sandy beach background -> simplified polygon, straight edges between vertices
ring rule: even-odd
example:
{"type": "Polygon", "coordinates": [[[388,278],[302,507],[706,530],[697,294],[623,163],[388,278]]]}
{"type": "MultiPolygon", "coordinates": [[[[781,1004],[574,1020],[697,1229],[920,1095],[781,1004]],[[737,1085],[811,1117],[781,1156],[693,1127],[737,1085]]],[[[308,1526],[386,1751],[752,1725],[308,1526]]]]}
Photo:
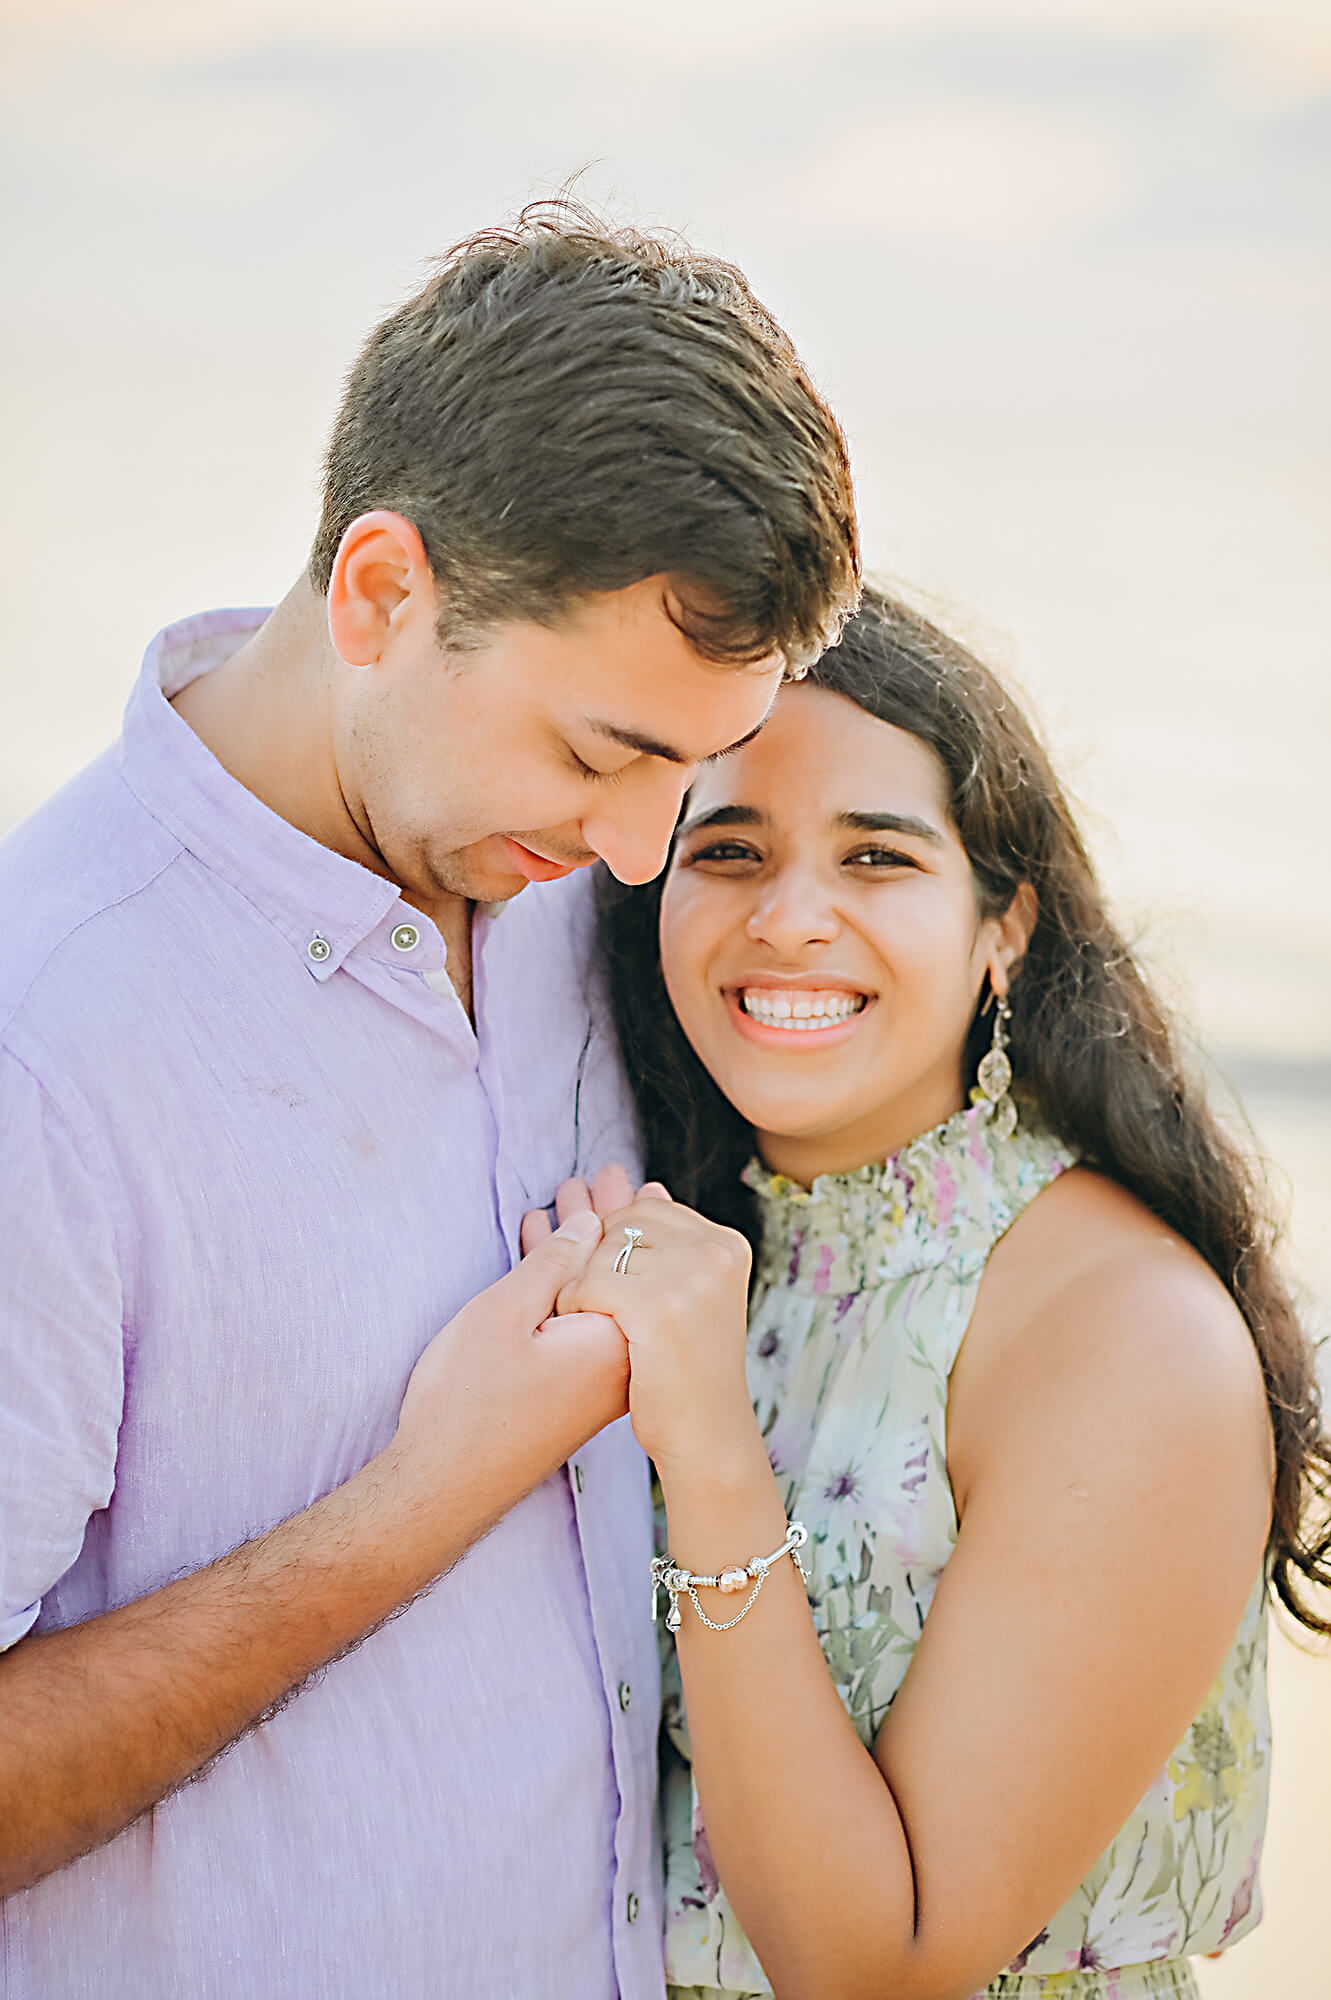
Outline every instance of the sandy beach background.
{"type": "MultiPolygon", "coordinates": [[[[449,242],[585,168],[584,193],[737,258],[793,333],[849,429],[871,565],[916,590],[1020,682],[1042,715],[1119,908],[1266,1158],[1311,1319],[1325,1331],[1331,1315],[1331,841],[1328,826],[1331,279],[1331,17],[1311,0],[850,0],[674,5],[397,0],[231,0],[51,0],[3,18],[4,303],[0,305],[7,471],[0,499],[10,582],[0,663],[0,829],[14,821],[112,738],[145,641],[166,621],[213,604],[271,602],[301,568],[312,525],[319,454],[341,374],[362,334],[449,242]]],[[[1331,1772],[1331,1667],[1277,1640],[1272,1671],[1277,1738],[1264,1926],[1202,1978],[1206,2000],[1331,1993],[1321,1933],[1331,1772]]]]}

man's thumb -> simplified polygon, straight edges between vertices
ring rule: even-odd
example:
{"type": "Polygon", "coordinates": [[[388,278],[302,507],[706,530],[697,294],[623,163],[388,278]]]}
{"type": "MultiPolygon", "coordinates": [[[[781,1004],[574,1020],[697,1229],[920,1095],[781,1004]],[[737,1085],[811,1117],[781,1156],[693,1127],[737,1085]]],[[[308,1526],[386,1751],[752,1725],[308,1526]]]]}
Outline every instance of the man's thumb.
{"type": "Polygon", "coordinates": [[[511,1274],[511,1278],[520,1282],[527,1293],[527,1305],[534,1312],[533,1325],[548,1317],[561,1290],[582,1274],[602,1236],[602,1224],[592,1209],[582,1209],[574,1212],[549,1236],[533,1248],[511,1274]]]}
{"type": "Polygon", "coordinates": [[[576,1265],[579,1270],[585,1267],[592,1249],[600,1242],[603,1232],[602,1222],[591,1208],[575,1210],[553,1233],[549,1241],[554,1244],[567,1242],[576,1245],[576,1265]]]}

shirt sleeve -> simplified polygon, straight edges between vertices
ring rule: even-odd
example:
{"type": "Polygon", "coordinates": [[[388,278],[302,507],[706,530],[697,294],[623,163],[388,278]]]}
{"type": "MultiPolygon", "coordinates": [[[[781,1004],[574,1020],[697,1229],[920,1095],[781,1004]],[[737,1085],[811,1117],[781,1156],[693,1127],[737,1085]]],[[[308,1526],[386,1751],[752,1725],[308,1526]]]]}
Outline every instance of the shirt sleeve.
{"type": "Polygon", "coordinates": [[[60,1116],[31,1074],[10,1054],[0,1055],[0,1651],[16,1643],[36,1621],[43,1597],[78,1557],[88,1520],[111,1497],[124,1387],[121,1284],[110,1218],[60,1116]]]}

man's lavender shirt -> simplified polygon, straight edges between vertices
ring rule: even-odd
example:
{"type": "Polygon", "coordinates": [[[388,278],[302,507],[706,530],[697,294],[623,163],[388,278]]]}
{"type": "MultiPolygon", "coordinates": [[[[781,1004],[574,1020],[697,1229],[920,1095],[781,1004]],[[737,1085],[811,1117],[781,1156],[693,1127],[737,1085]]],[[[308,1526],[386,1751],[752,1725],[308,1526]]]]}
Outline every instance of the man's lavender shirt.
{"type": "MultiPolygon", "coordinates": [[[[511,1267],[523,1210],[550,1203],[559,1181],[630,1149],[628,1110],[590,978],[588,878],[531,891],[475,924],[475,1035],[446,978],[441,935],[386,882],[293,829],[225,773],[164,698],[232,652],[263,614],[218,612],[184,622],[153,642],[118,744],[9,838],[0,862],[0,1645],[94,1616],[207,1563],[341,1484],[390,1441],[412,1364],[450,1315],[511,1267]],[[392,934],[407,922],[420,940],[404,951],[392,934]]],[[[0,1976],[10,2000],[610,2000],[652,2000],[662,1992],[654,1795],[657,1670],[649,1616],[647,1469],[625,1420],[514,1509],[446,1578],[183,1789],[109,1844],[0,1905],[0,1976]]]]}

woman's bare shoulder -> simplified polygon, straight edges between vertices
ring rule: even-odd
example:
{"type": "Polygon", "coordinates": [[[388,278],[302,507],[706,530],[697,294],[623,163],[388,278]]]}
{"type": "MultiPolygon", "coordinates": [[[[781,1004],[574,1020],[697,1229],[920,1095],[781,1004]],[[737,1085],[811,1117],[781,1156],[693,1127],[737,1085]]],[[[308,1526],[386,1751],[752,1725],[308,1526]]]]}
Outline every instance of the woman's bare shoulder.
{"type": "Polygon", "coordinates": [[[1270,1440],[1262,1372],[1249,1330],[1229,1290],[1198,1252],[1126,1190],[1101,1174],[1079,1167],[1068,1171],[1030,1203],[993,1251],[982,1281],[970,1329],[954,1372],[949,1429],[964,1458],[967,1438],[980,1439],[1020,1384],[1040,1385],[1040,1399],[1065,1417],[1075,1409],[1091,1437],[1130,1418],[1139,1441],[1147,1445],[1154,1425],[1176,1440],[1183,1411],[1189,1435],[1232,1446],[1270,1440]]]}
{"type": "Polygon", "coordinates": [[[1119,1183],[1089,1167],[1077,1165],[1062,1173],[1023,1210],[998,1247],[1010,1253],[1018,1245],[1023,1254],[1044,1258],[1055,1251],[1060,1269],[1064,1263],[1091,1266],[1100,1261],[1158,1251],[1167,1245],[1195,1258],[1202,1271],[1207,1268],[1194,1250],[1172,1229],[1119,1183]]]}
{"type": "Polygon", "coordinates": [[[1252,1339],[1229,1289],[1196,1249],[1122,1186],[1089,1168],[1074,1167],[1062,1175],[1029,1204],[996,1247],[983,1281],[994,1302],[1034,1333],[1047,1322],[1063,1318],[1070,1308],[1100,1324],[1107,1318],[1179,1319],[1213,1352],[1216,1343],[1251,1358],[1252,1339]]]}

